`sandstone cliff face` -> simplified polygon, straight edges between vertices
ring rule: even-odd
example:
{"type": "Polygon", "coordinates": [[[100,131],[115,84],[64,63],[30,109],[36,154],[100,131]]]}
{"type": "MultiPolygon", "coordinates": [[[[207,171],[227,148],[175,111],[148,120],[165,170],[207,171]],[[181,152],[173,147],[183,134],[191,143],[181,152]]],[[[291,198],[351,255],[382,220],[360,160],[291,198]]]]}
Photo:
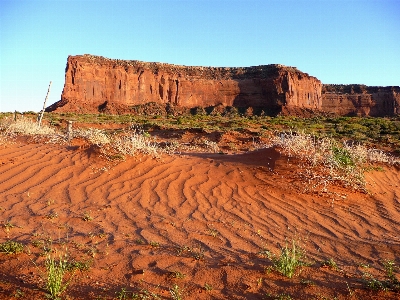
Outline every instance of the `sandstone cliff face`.
{"type": "Polygon", "coordinates": [[[69,56],[67,62],[64,89],[60,101],[51,106],[46,110],[88,112],[98,112],[102,106],[109,105],[116,107],[127,107],[151,102],[186,107],[204,107],[222,104],[226,106],[245,107],[268,107],[275,108],[283,106],[303,107],[316,110],[321,109],[322,103],[321,91],[322,87],[321,82],[317,79],[292,67],[287,67],[280,65],[271,65],[243,68],[190,67],[159,63],[149,63],[137,61],[114,60],[91,55],[69,56]]]}
{"type": "Polygon", "coordinates": [[[322,94],[322,104],[321,109],[324,111],[331,112],[340,115],[376,116],[392,116],[400,114],[400,87],[370,87],[363,85],[323,85],[322,94]]]}
{"type": "Polygon", "coordinates": [[[103,57],[90,55],[68,56],[64,88],[60,101],[48,107],[47,111],[94,113],[100,112],[117,113],[130,113],[132,106],[153,103],[170,107],[186,108],[216,106],[225,106],[263,108],[271,111],[289,114],[302,114],[302,112],[321,111],[340,115],[381,116],[400,115],[400,87],[368,87],[364,85],[322,85],[318,79],[291,67],[280,65],[270,65],[242,68],[223,68],[182,66],[160,63],[108,59],[103,57]]]}

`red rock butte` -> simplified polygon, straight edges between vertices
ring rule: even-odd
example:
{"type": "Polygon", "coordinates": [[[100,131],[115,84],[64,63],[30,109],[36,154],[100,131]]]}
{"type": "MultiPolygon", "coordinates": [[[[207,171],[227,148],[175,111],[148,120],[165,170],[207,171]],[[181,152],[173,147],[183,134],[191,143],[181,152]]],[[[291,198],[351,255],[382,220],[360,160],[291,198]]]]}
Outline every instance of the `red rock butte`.
{"type": "Polygon", "coordinates": [[[205,107],[221,105],[242,108],[263,108],[267,111],[278,111],[295,112],[297,108],[312,111],[323,111],[343,115],[355,115],[388,116],[400,114],[400,87],[369,87],[362,85],[323,85],[320,80],[295,68],[277,64],[248,67],[197,67],[128,60],[111,59],[86,54],[68,57],[65,76],[65,82],[61,100],[48,107],[46,111],[67,112],[97,113],[107,107],[111,107],[118,113],[127,113],[134,106],[152,103],[184,108],[205,107]]]}

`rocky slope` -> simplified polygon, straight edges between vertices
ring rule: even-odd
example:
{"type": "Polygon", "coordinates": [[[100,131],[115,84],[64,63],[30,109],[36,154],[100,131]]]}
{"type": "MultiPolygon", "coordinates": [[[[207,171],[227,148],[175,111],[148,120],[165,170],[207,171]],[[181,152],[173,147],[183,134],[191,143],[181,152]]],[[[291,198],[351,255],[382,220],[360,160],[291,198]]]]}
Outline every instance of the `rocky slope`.
{"type": "Polygon", "coordinates": [[[337,85],[323,85],[318,79],[291,67],[280,65],[267,65],[241,68],[195,67],[158,63],[151,63],[132,60],[118,60],[90,55],[68,56],[64,87],[61,100],[48,107],[46,111],[94,113],[100,112],[117,113],[131,113],[131,107],[151,103],[182,108],[218,106],[231,106],[241,108],[251,107],[270,113],[274,112],[298,113],[299,109],[330,112],[341,115],[392,115],[400,113],[400,87],[375,88],[356,85],[349,86],[337,85]]]}

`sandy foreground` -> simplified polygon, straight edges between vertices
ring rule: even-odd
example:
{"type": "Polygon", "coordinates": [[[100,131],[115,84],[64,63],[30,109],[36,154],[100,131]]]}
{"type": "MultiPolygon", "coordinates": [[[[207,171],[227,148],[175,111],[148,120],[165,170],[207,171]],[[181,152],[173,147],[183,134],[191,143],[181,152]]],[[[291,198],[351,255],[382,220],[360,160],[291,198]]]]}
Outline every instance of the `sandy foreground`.
{"type": "MultiPolygon", "coordinates": [[[[44,261],[47,255],[67,254],[70,260],[91,263],[88,270],[76,271],[68,288],[63,295],[67,299],[119,299],[122,289],[129,292],[155,294],[162,299],[171,299],[170,289],[176,284],[185,299],[290,299],[338,299],[400,299],[398,292],[368,289],[362,279],[366,271],[379,280],[385,280],[383,261],[392,260],[400,266],[400,173],[397,168],[384,166],[384,171],[367,172],[369,194],[347,190],[342,187],[334,187],[327,193],[304,193],[306,183],[298,181],[296,162],[280,155],[273,148],[242,154],[231,155],[188,153],[177,155],[163,155],[159,160],[143,155],[128,158],[124,161],[110,162],[101,157],[95,147],[75,145],[67,146],[18,142],[0,147],[0,211],[2,226],[0,242],[13,239],[26,245],[24,253],[17,255],[0,254],[0,299],[45,299],[44,261]],[[271,260],[266,257],[268,253],[278,254],[287,241],[290,246],[293,240],[305,250],[308,265],[301,268],[293,278],[289,279],[275,271],[271,260]],[[337,263],[339,270],[323,266],[322,262],[332,258],[337,263]]],[[[398,268],[395,275],[400,279],[398,268]]]]}

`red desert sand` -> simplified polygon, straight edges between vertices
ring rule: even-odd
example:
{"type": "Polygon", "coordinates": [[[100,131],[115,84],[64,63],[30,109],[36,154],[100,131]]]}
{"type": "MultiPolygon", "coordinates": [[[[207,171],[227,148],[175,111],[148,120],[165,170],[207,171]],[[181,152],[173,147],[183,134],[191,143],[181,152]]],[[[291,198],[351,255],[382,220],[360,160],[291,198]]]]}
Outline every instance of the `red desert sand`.
{"type": "Polygon", "coordinates": [[[335,299],[399,299],[398,292],[368,289],[362,279],[366,272],[379,279],[385,280],[383,265],[384,260],[392,260],[399,264],[400,248],[400,172],[394,167],[385,166],[383,171],[371,171],[366,173],[368,193],[352,191],[339,186],[334,187],[327,193],[304,193],[305,183],[297,179],[297,163],[291,158],[281,156],[275,149],[265,149],[247,153],[231,155],[187,153],[176,155],[163,155],[158,160],[142,154],[113,164],[102,158],[94,146],[38,144],[20,140],[0,148],[0,211],[3,227],[0,233],[0,241],[15,240],[25,245],[24,253],[16,255],[0,254],[0,298],[45,299],[45,256],[67,255],[70,261],[90,264],[88,270],[77,270],[63,295],[64,299],[131,299],[132,293],[152,294],[164,299],[172,299],[171,288],[176,287],[185,299],[335,299]],[[278,255],[286,243],[291,247],[293,241],[306,252],[304,260],[309,263],[298,269],[294,277],[288,279],[276,271],[268,254],[278,255]],[[331,259],[337,263],[338,269],[325,266],[322,262],[331,259]]]}

